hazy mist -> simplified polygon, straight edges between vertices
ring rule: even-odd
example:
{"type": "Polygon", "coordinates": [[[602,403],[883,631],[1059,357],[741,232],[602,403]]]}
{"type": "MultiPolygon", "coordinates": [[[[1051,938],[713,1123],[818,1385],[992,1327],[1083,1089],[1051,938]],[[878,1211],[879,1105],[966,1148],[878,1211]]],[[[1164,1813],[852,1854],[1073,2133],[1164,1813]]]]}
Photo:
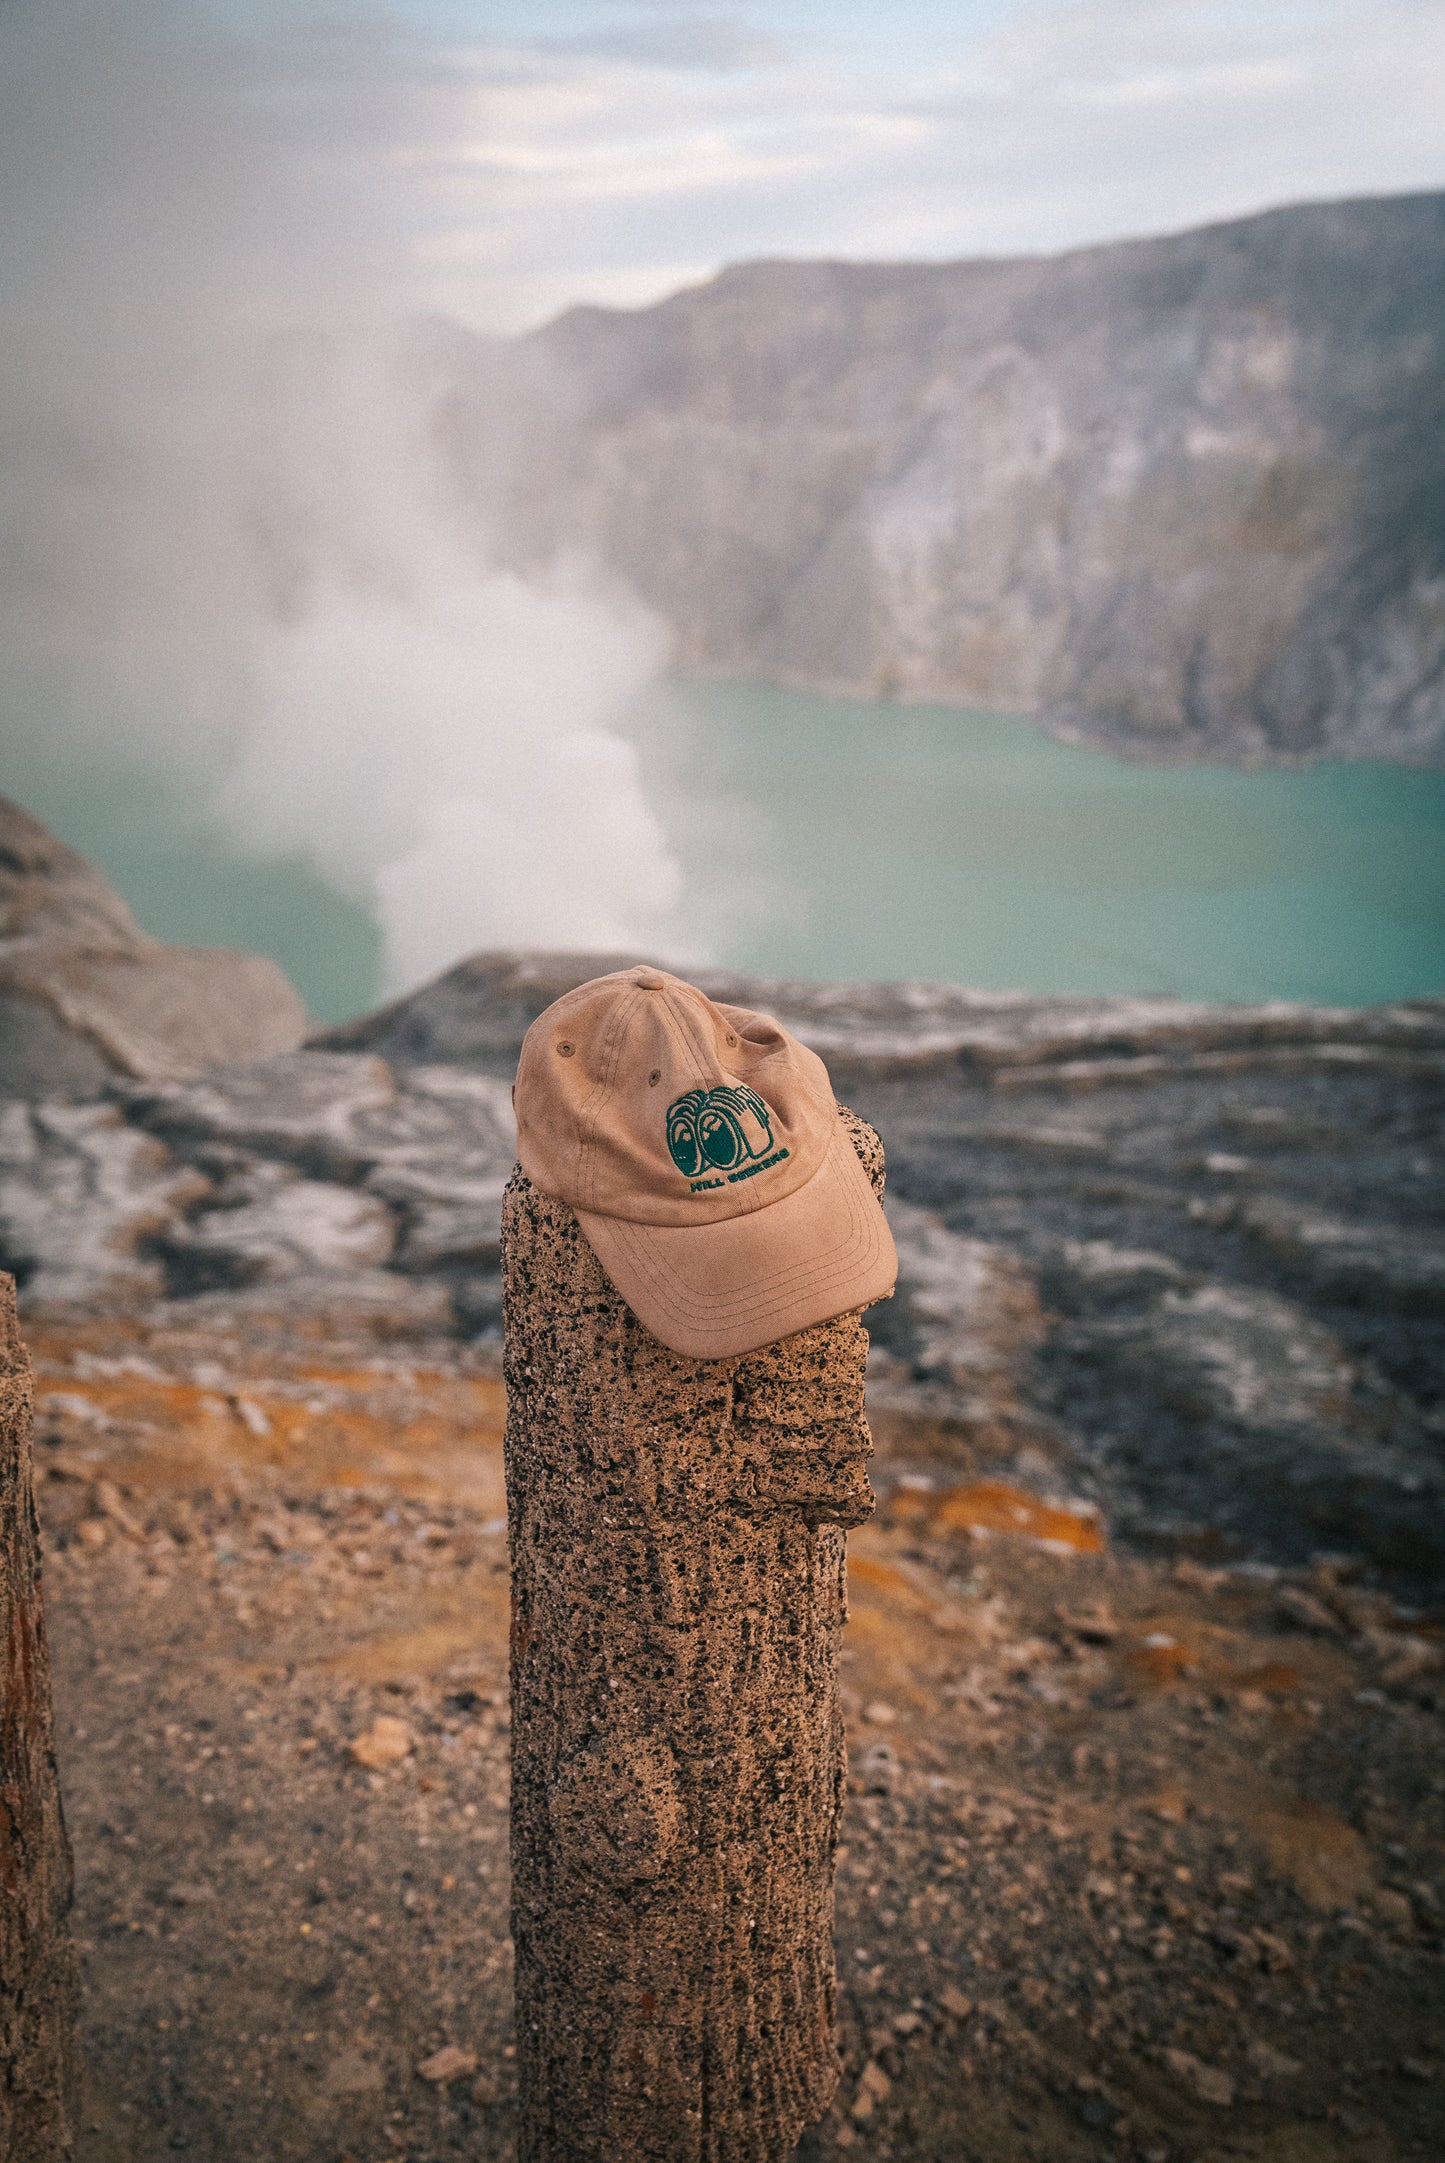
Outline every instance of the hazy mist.
{"type": "MultiPolygon", "coordinates": [[[[452,489],[433,431],[434,403],[455,335],[422,318],[387,155],[405,117],[393,109],[381,27],[314,33],[310,76],[290,46],[284,92],[263,47],[201,31],[194,8],[24,0],[0,10],[0,182],[8,207],[0,253],[7,303],[0,329],[0,626],[0,752],[168,772],[201,793],[238,847],[303,855],[378,915],[393,987],[493,941],[605,946],[647,940],[675,900],[680,876],[613,718],[666,659],[661,628],[574,562],[529,585],[491,569],[486,531],[452,489]]],[[[513,456],[546,409],[496,368],[494,393],[513,456]]]]}

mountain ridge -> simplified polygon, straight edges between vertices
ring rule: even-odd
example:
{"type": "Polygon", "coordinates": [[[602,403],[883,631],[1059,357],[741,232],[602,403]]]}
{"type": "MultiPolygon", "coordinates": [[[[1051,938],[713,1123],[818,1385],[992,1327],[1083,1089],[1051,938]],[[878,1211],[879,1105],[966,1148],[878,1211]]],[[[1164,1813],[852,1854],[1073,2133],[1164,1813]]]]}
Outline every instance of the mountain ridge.
{"type": "Polygon", "coordinates": [[[643,315],[759,271],[805,268],[911,277],[947,271],[1073,264],[1130,250],[1146,250],[1190,239],[1200,239],[1314,213],[1348,212],[1377,205],[1434,205],[1445,195],[1445,189],[1426,188],[1331,197],[1308,197],[1233,216],[1168,227],[1156,232],[1123,235],[1063,248],[926,257],[763,255],[740,258],[651,302],[631,304],[583,301],[570,304],[518,336],[521,343],[542,338],[573,317],[599,316],[624,319],[643,315]]]}
{"type": "Polygon", "coordinates": [[[526,572],[580,553],[664,618],[683,671],[860,697],[957,703],[1033,713],[1055,729],[1147,756],[1299,759],[1327,755],[1435,763],[1445,757],[1445,193],[1290,206],[1177,234],[1095,245],[1059,255],[900,264],[768,261],[736,266],[641,310],[571,309],[514,345],[548,422],[499,451],[487,369],[451,400],[444,425],[464,472],[484,488],[506,566],[526,572]]]}

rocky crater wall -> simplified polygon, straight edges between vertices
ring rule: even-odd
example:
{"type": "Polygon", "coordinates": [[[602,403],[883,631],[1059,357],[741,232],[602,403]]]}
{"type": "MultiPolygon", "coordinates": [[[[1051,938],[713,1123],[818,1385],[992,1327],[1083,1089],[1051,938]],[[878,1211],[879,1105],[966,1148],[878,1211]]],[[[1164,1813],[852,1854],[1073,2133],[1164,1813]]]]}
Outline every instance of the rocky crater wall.
{"type": "Polygon", "coordinates": [[[486,508],[515,567],[531,570],[579,550],[626,583],[671,625],[684,669],[876,698],[932,699],[1040,713],[1055,726],[1148,755],[1361,756],[1436,762],[1445,754],[1445,194],[1296,207],[1197,231],[1040,259],[939,264],[755,263],[637,312],[574,308],[511,356],[524,385],[500,396],[495,353],[462,365],[438,422],[462,485],[486,508]],[[519,429],[516,410],[541,396],[546,417],[519,429]]]}
{"type": "Polygon", "coordinates": [[[29,1099],[63,1096],[85,1098],[116,1077],[181,1077],[218,1065],[290,1049],[301,1042],[308,1022],[302,1000],[280,968],[271,960],[244,952],[171,946],[148,936],[97,869],[14,803],[0,796],[0,1096],[29,1099]]]}

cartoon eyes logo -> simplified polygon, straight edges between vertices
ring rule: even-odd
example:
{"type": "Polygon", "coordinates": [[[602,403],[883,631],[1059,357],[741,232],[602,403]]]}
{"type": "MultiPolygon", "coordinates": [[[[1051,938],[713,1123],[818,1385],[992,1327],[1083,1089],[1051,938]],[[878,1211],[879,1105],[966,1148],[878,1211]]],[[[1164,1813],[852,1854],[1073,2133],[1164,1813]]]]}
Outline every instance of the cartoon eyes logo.
{"type": "Polygon", "coordinates": [[[695,1088],[674,1101],[667,1112],[667,1143],[674,1165],[690,1180],[708,1169],[726,1171],[765,1154],[773,1147],[769,1108],[757,1093],[744,1085],[721,1085],[706,1091],[695,1088]]]}

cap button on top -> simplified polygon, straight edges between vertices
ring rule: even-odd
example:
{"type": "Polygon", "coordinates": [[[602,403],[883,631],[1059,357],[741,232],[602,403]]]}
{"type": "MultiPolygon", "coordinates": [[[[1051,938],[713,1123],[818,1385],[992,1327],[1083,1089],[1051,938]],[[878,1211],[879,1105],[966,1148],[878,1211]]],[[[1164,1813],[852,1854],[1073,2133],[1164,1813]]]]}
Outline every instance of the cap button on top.
{"type": "Polygon", "coordinates": [[[638,988],[650,990],[660,990],[666,987],[666,978],[658,971],[648,968],[638,968],[633,973],[633,979],[638,988]]]}

